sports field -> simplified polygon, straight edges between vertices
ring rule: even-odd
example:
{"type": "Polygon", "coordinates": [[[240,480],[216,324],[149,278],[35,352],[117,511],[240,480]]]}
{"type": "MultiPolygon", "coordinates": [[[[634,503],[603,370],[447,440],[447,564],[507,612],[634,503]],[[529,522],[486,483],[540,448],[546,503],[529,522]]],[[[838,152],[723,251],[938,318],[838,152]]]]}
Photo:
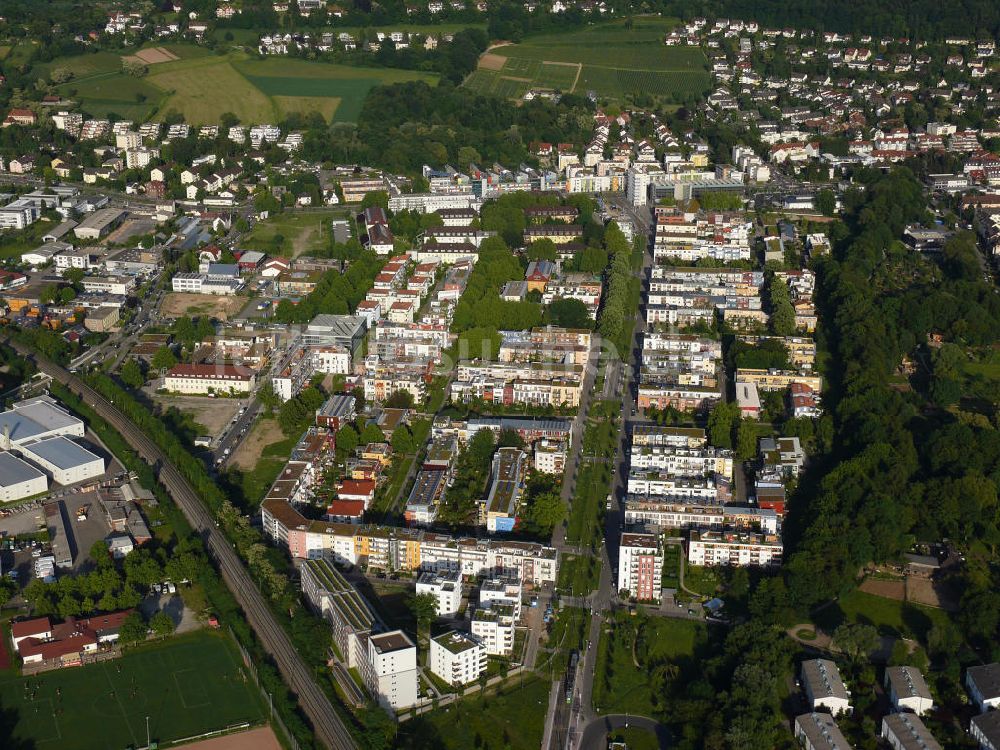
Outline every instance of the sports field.
{"type": "Polygon", "coordinates": [[[356,121],[368,91],[378,85],[410,80],[436,81],[435,75],[414,71],[366,68],[282,58],[252,59],[238,50],[225,55],[211,55],[203,48],[185,44],[167,44],[148,48],[126,56],[138,56],[149,63],[145,77],[137,78],[121,72],[122,56],[107,52],[63,58],[34,66],[33,73],[45,79],[58,67],[73,71],[75,78],[57,88],[60,94],[78,101],[84,111],[94,116],[107,116],[110,112],[139,121],[161,117],[170,110],[181,112],[188,124],[215,124],[223,113],[231,112],[247,125],[279,122],[291,113],[317,112],[328,121],[356,121]]]}
{"type": "Polygon", "coordinates": [[[530,88],[552,89],[564,92],[583,93],[594,91],[599,95],[615,99],[637,93],[667,96],[704,93],[710,85],[706,56],[698,47],[667,47],[663,42],[664,36],[675,24],[667,18],[637,18],[629,29],[624,22],[613,22],[566,33],[536,36],[522,42],[493,48],[480,59],[479,67],[463,84],[477,91],[514,98],[521,97],[530,88]]]}
{"type": "Polygon", "coordinates": [[[248,722],[263,722],[264,710],[255,687],[244,676],[236,649],[222,635],[203,631],[141,648],[117,660],[76,668],[70,668],[25,678],[14,676],[0,677],[0,707],[4,713],[17,711],[17,720],[12,729],[12,739],[40,750],[105,750],[146,745],[146,716],[149,721],[150,738],[155,742],[165,743],[248,722]]]}

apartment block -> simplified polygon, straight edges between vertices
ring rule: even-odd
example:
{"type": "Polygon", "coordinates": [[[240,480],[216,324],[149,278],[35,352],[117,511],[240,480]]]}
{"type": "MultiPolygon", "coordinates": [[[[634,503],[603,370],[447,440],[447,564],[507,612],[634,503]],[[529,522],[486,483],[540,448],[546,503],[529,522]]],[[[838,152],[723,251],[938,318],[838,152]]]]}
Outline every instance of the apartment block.
{"type": "Polygon", "coordinates": [[[487,663],[487,651],[477,639],[468,634],[457,631],[451,631],[430,639],[429,666],[431,672],[448,684],[456,687],[475,682],[486,669],[487,663]]]}
{"type": "Polygon", "coordinates": [[[724,565],[775,568],[781,566],[783,547],[780,538],[773,534],[765,534],[749,532],[721,531],[692,531],[688,543],[688,562],[693,565],[724,565]]]}
{"type": "Polygon", "coordinates": [[[628,592],[628,595],[640,601],[660,601],[660,596],[664,557],[661,537],[657,534],[635,533],[622,533],[620,540],[618,567],[618,590],[628,592]]]}

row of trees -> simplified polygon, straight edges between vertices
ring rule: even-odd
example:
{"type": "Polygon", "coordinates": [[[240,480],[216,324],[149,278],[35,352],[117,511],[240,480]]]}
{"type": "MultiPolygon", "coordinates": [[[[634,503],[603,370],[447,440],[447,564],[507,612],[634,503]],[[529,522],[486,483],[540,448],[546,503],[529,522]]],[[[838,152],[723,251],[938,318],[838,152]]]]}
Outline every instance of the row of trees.
{"type": "Polygon", "coordinates": [[[631,258],[631,247],[623,234],[616,224],[612,223],[605,229],[604,246],[610,260],[607,272],[605,295],[598,319],[598,330],[604,339],[617,345],[621,358],[627,358],[631,330],[626,321],[626,313],[631,314],[630,305],[631,291],[634,285],[631,258]]]}

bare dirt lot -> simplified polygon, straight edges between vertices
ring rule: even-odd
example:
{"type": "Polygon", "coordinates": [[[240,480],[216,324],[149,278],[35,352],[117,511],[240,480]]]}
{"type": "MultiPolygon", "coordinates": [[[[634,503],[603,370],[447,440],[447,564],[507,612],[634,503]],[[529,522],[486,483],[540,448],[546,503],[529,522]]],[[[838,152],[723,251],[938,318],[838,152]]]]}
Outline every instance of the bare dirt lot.
{"type": "Polygon", "coordinates": [[[885,580],[868,578],[859,586],[860,590],[873,595],[895,600],[902,601],[906,599],[906,587],[904,581],[900,580],[885,580]]]}
{"type": "Polygon", "coordinates": [[[243,732],[177,746],[188,750],[281,750],[281,746],[270,727],[261,727],[243,732]]]}
{"type": "Polygon", "coordinates": [[[502,69],[507,60],[507,58],[503,56],[491,53],[484,53],[480,59],[479,63],[479,67],[488,70],[493,70],[498,71],[502,69]]]}
{"type": "Polygon", "coordinates": [[[249,434],[234,454],[231,465],[242,470],[253,469],[260,459],[263,451],[267,446],[280,441],[284,439],[284,435],[276,420],[272,419],[258,421],[249,434]]]}
{"type": "Polygon", "coordinates": [[[123,57],[123,61],[127,61],[138,62],[149,65],[154,65],[158,63],[169,62],[179,58],[164,47],[157,47],[140,50],[133,55],[129,56],[123,57]]]}
{"type": "Polygon", "coordinates": [[[164,409],[172,406],[191,416],[194,421],[205,428],[205,434],[217,437],[236,414],[242,402],[238,399],[189,396],[165,396],[157,394],[152,398],[164,409]]]}
{"type": "Polygon", "coordinates": [[[168,318],[177,318],[185,315],[194,316],[207,315],[217,319],[225,321],[238,314],[246,304],[246,298],[241,296],[228,296],[208,295],[192,293],[172,292],[165,295],[161,308],[161,315],[168,318]]]}
{"type": "Polygon", "coordinates": [[[906,596],[908,601],[950,611],[958,611],[958,605],[950,591],[930,579],[916,576],[908,576],[906,580],[906,596]]]}

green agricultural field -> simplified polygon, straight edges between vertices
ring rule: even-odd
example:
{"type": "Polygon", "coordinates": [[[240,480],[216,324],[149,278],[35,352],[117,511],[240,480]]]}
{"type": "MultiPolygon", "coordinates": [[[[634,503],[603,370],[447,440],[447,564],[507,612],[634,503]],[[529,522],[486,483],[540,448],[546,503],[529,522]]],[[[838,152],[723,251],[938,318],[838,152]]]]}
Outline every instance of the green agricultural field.
{"type": "Polygon", "coordinates": [[[146,120],[172,109],[182,113],[187,122],[196,125],[216,122],[221,114],[232,111],[244,124],[276,122],[293,113],[319,112],[327,121],[353,121],[357,119],[367,93],[375,86],[409,80],[437,81],[436,76],[422,72],[367,68],[285,59],[252,60],[238,50],[222,57],[194,45],[180,43],[160,45],[177,56],[178,60],[149,65],[147,75],[140,79],[121,74],[121,56],[107,52],[63,58],[35,66],[37,77],[47,78],[55,67],[66,67],[74,72],[74,79],[58,88],[59,93],[77,100],[84,111],[95,116],[105,116],[113,112],[130,119],[146,120]]]}
{"type": "Polygon", "coordinates": [[[262,722],[265,713],[255,687],[247,679],[234,646],[223,635],[203,631],[128,651],[121,659],[83,667],[66,669],[24,678],[12,674],[0,678],[0,701],[5,715],[13,712],[11,736],[17,746],[30,746],[38,750],[102,750],[146,745],[146,716],[152,740],[160,744],[243,723],[262,722]]]}
{"type": "Polygon", "coordinates": [[[116,113],[126,118],[140,121],[146,119],[154,110],[164,93],[145,78],[138,78],[117,72],[95,74],[88,77],[72,81],[58,88],[60,95],[79,101],[83,110],[94,117],[104,117],[111,113],[116,113]]]}
{"type": "Polygon", "coordinates": [[[500,46],[489,51],[489,62],[470,77],[466,85],[478,91],[504,96],[521,96],[524,88],[547,88],[565,92],[584,93],[592,90],[605,97],[619,99],[631,94],[643,93],[667,97],[703,94],[710,86],[706,57],[699,47],[666,47],[662,38],[675,24],[669,19],[639,18],[629,30],[622,21],[603,24],[572,32],[537,36],[516,44],[500,46]],[[522,85],[516,88],[509,84],[516,80],[522,85]],[[497,58],[506,58],[500,67],[497,58]],[[492,76],[480,76],[487,71],[492,76]]]}

